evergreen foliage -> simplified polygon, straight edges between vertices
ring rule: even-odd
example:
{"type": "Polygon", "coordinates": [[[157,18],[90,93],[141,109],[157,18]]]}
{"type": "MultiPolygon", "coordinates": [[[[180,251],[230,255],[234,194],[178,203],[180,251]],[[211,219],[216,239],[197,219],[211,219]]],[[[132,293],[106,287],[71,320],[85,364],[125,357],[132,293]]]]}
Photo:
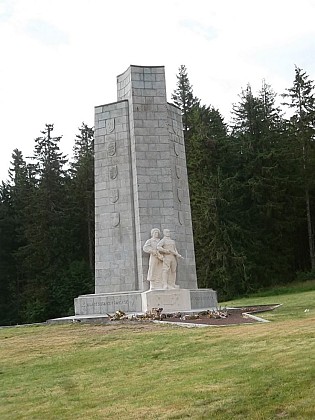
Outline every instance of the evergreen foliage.
{"type": "MultiPolygon", "coordinates": [[[[83,293],[93,292],[93,277],[85,244],[86,236],[80,235],[81,210],[87,199],[87,192],[85,195],[78,193],[78,184],[84,189],[86,185],[82,178],[88,173],[93,174],[93,130],[84,124],[84,132],[88,133],[89,149],[86,153],[77,146],[74,170],[66,169],[67,159],[60,151],[59,144],[61,137],[52,137],[53,125],[47,123],[41,137],[36,138],[34,152],[30,164],[26,164],[20,151],[14,150],[12,157],[12,166],[9,172],[9,184],[2,184],[1,193],[0,219],[2,264],[0,268],[0,287],[2,291],[0,305],[0,324],[6,324],[42,321],[52,317],[67,315],[73,311],[73,298],[83,293]],[[89,153],[90,159],[84,160],[89,153]],[[79,172],[83,172],[79,180],[79,172]]],[[[93,227],[92,212],[89,213],[89,226],[93,227]]],[[[93,208],[93,196],[89,196],[89,206],[93,208]]],[[[91,174],[88,181],[91,185],[91,174]]]]}
{"type": "Polygon", "coordinates": [[[73,193],[72,195],[75,214],[78,229],[77,234],[77,243],[81,247],[80,252],[88,263],[92,274],[94,271],[94,130],[82,122],[78,135],[76,135],[75,144],[73,149],[74,153],[74,161],[71,166],[72,180],[73,178],[72,187],[73,193]]]}
{"type": "Polygon", "coordinates": [[[227,151],[227,130],[219,111],[212,107],[194,106],[190,116],[192,127],[189,133],[190,145],[187,154],[187,162],[192,214],[198,283],[200,287],[214,287],[225,295],[230,294],[234,276],[241,268],[242,257],[235,250],[230,237],[233,221],[230,225],[226,217],[227,204],[226,199],[228,193],[229,185],[226,181],[226,155],[223,150],[227,151]]]}
{"type": "Polygon", "coordinates": [[[298,150],[296,157],[298,163],[299,177],[304,195],[303,199],[305,208],[305,222],[307,229],[309,258],[311,269],[315,271],[315,242],[314,244],[315,202],[314,198],[315,190],[315,179],[314,175],[315,171],[315,87],[314,83],[302,69],[295,67],[295,78],[292,87],[282,96],[289,101],[284,103],[293,111],[293,114],[288,122],[288,127],[289,135],[296,146],[298,150]]]}
{"type": "Polygon", "coordinates": [[[262,88],[258,95],[254,97],[250,85],[242,92],[240,103],[234,106],[234,124],[232,134],[232,141],[239,146],[240,158],[235,168],[235,188],[237,193],[230,212],[235,216],[239,215],[237,224],[241,229],[243,235],[241,247],[243,253],[246,257],[245,268],[247,275],[247,291],[256,290],[261,286],[265,287],[271,285],[276,281],[290,279],[292,271],[292,240],[290,234],[290,230],[293,214],[286,213],[286,209],[291,203],[288,188],[292,174],[285,158],[288,151],[283,132],[284,124],[279,107],[275,107],[275,95],[270,86],[263,82],[262,88]]]}
{"type": "MultiPolygon", "coordinates": [[[[178,84],[172,98],[181,109],[186,122],[184,129],[186,148],[198,281],[199,286],[216,288],[223,299],[246,294],[277,283],[285,283],[293,279],[296,271],[304,271],[308,266],[305,255],[307,237],[315,238],[307,230],[306,221],[307,210],[303,209],[302,198],[307,196],[305,184],[310,192],[310,214],[314,198],[313,181],[314,177],[313,134],[313,103],[310,97],[307,103],[308,123],[308,143],[304,139],[303,148],[297,146],[297,131],[301,137],[301,129],[294,131],[294,123],[297,117],[286,120],[281,109],[275,105],[276,95],[268,84],[263,80],[261,91],[255,96],[249,84],[241,93],[239,102],[233,106],[233,122],[229,131],[217,110],[212,107],[201,106],[199,100],[192,101],[194,97],[185,66],[181,66],[178,78],[178,84]]],[[[313,91],[308,85],[308,95],[313,91]]]]}
{"type": "Polygon", "coordinates": [[[179,68],[179,73],[177,76],[177,89],[173,92],[172,97],[174,104],[180,108],[182,112],[182,117],[184,133],[186,150],[187,153],[189,146],[189,138],[188,133],[192,123],[190,119],[192,109],[200,103],[199,99],[194,96],[192,86],[189,80],[186,67],[182,64],[179,68]]]}

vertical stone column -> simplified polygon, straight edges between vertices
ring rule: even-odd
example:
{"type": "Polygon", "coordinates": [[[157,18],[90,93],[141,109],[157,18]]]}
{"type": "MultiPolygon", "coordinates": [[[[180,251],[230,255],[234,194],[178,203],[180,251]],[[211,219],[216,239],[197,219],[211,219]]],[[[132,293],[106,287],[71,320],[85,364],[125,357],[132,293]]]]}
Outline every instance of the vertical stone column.
{"type": "Polygon", "coordinates": [[[168,125],[171,163],[172,179],[173,183],[174,209],[174,219],[173,223],[174,235],[178,249],[181,254],[185,259],[179,262],[177,271],[178,283],[181,288],[190,289],[197,289],[197,285],[194,248],[191,214],[187,171],[185,149],[181,112],[179,108],[171,104],[167,104],[168,114],[168,125]]]}
{"type": "Polygon", "coordinates": [[[118,77],[118,99],[129,98],[130,131],[135,217],[138,272],[140,290],[147,289],[150,285],[145,281],[148,267],[148,256],[142,252],[142,246],[149,236],[153,226],[162,229],[167,227],[174,228],[174,202],[170,147],[168,128],[165,76],[164,67],[147,67],[131,66],[125,73],[118,77]]]}
{"type": "Polygon", "coordinates": [[[182,288],[193,289],[197,288],[192,230],[184,143],[180,110],[167,102],[164,66],[152,67],[130,66],[125,72],[117,77],[117,103],[96,107],[95,112],[95,163],[96,215],[96,293],[142,290],[148,289],[149,285],[146,279],[148,267],[148,255],[143,252],[142,248],[153,227],[170,229],[180,252],[186,258],[179,261],[177,283],[182,288]]]}
{"type": "Polygon", "coordinates": [[[170,229],[185,259],[180,261],[178,268],[178,284],[183,288],[197,288],[192,228],[184,143],[181,112],[177,107],[167,103],[166,92],[165,71],[163,66],[157,67],[149,67],[131,66],[128,70],[117,78],[118,99],[129,99],[130,131],[135,217],[138,271],[140,290],[146,289],[148,284],[145,280],[147,273],[148,256],[143,254],[142,247],[144,243],[148,238],[152,227],[158,227],[162,232],[164,228],[170,229]]]}
{"type": "Polygon", "coordinates": [[[116,103],[95,107],[95,238],[95,293],[102,293],[126,291],[132,291],[137,289],[137,273],[135,245],[133,199],[129,123],[129,112],[128,101],[121,101],[116,103]]]}

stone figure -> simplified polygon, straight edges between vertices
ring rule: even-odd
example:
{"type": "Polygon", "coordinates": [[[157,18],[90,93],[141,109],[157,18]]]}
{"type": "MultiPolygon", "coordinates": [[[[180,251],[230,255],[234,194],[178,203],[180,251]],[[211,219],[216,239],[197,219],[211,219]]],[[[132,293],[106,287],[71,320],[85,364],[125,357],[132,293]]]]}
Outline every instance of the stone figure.
{"type": "Polygon", "coordinates": [[[180,287],[175,284],[176,280],[177,258],[183,258],[178,252],[176,248],[175,242],[170,236],[170,230],[164,228],[163,233],[164,237],[161,239],[157,245],[157,249],[159,253],[163,255],[162,279],[163,289],[175,289],[180,287]]]}
{"type": "Polygon", "coordinates": [[[147,280],[150,282],[150,290],[161,289],[163,288],[162,281],[162,272],[163,262],[162,264],[163,256],[157,251],[157,245],[160,241],[160,230],[154,227],[151,231],[151,238],[145,242],[143,247],[143,251],[150,254],[149,263],[149,267],[147,276],[147,280]]]}

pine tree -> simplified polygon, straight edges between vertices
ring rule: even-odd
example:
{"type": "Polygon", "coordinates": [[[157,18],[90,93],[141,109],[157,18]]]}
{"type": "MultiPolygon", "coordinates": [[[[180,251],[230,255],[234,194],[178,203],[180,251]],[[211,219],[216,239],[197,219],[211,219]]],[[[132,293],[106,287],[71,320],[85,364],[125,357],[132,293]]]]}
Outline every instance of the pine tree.
{"type": "Polygon", "coordinates": [[[12,212],[10,196],[8,185],[3,182],[0,188],[0,325],[6,325],[10,324],[11,320],[15,320],[16,315],[14,310],[12,311],[11,287],[10,286],[15,278],[14,262],[12,255],[15,249],[15,241],[14,222],[12,212]]]}
{"type": "Polygon", "coordinates": [[[247,273],[248,291],[263,287],[290,277],[293,266],[292,219],[285,211],[292,198],[287,194],[288,184],[289,168],[285,160],[287,148],[284,142],[283,129],[284,125],[280,109],[275,106],[275,95],[270,86],[264,82],[258,96],[254,96],[249,85],[242,93],[240,103],[234,106],[234,115],[233,138],[238,158],[234,160],[236,165],[234,169],[235,175],[233,179],[235,198],[232,205],[235,221],[241,228],[243,236],[241,246],[242,252],[246,257],[246,263],[245,268],[247,273]]]}
{"type": "Polygon", "coordinates": [[[190,118],[191,122],[191,128],[189,132],[190,142],[190,147],[187,152],[187,163],[191,205],[194,236],[198,285],[202,287],[215,287],[221,298],[232,297],[240,287],[240,282],[236,283],[235,278],[239,279],[242,274],[242,258],[234,249],[230,236],[231,226],[227,225],[225,198],[228,183],[224,183],[225,177],[224,173],[226,154],[226,144],[228,140],[227,130],[219,111],[211,107],[195,105],[191,112],[190,118]]]}
{"type": "Polygon", "coordinates": [[[2,321],[2,323],[17,323],[21,322],[21,308],[23,305],[25,286],[25,278],[22,267],[17,258],[17,253],[20,248],[24,246],[26,242],[24,230],[24,211],[28,204],[30,197],[30,186],[26,162],[23,158],[22,152],[15,148],[12,155],[11,167],[9,171],[9,182],[2,185],[2,214],[3,218],[0,217],[1,233],[0,238],[0,247],[4,254],[1,259],[2,265],[7,267],[5,276],[1,268],[0,282],[5,287],[6,293],[4,298],[7,309],[1,318],[7,321],[2,321]]]}
{"type": "Polygon", "coordinates": [[[66,157],[59,151],[59,143],[62,137],[52,137],[53,124],[46,124],[46,128],[42,132],[43,136],[35,139],[35,149],[32,159],[35,163],[35,169],[37,184],[36,195],[34,204],[37,215],[37,224],[39,228],[35,233],[35,237],[38,236],[36,243],[41,243],[42,245],[37,251],[43,256],[40,259],[44,267],[49,267],[51,259],[55,259],[57,253],[61,257],[62,245],[57,232],[64,227],[60,227],[65,211],[64,205],[65,201],[64,186],[67,180],[67,174],[63,167],[67,162],[66,157]]]}
{"type": "Polygon", "coordinates": [[[64,169],[68,159],[59,150],[60,137],[52,137],[53,125],[47,124],[40,137],[35,140],[35,148],[30,164],[26,164],[20,151],[15,150],[12,156],[13,160],[9,174],[10,182],[0,187],[0,255],[4,257],[0,267],[0,288],[4,301],[0,300],[0,311],[1,323],[42,321],[52,317],[67,315],[73,312],[73,298],[83,293],[93,292],[93,276],[91,270],[93,263],[92,239],[94,226],[94,205],[93,152],[93,131],[83,123],[74,148],[75,161],[72,165],[71,178],[69,170],[64,169]]]}
{"type": "Polygon", "coordinates": [[[17,251],[26,244],[26,239],[24,229],[24,215],[33,191],[33,186],[30,181],[27,165],[23,157],[22,152],[17,149],[13,150],[11,166],[9,171],[11,204],[12,208],[12,212],[14,219],[14,226],[15,248],[11,255],[13,266],[15,270],[15,275],[13,280],[12,278],[11,290],[13,299],[12,306],[15,310],[17,323],[21,321],[21,308],[23,305],[24,294],[26,285],[24,273],[22,268],[16,256],[17,251]]]}
{"type": "Polygon", "coordinates": [[[179,68],[179,72],[177,76],[177,89],[173,92],[172,97],[174,104],[178,106],[182,110],[182,115],[184,134],[186,149],[187,150],[189,146],[189,138],[188,134],[191,124],[190,119],[190,115],[193,107],[199,104],[199,99],[193,95],[193,88],[189,80],[187,70],[185,66],[182,64],[179,68]]]}
{"type": "Polygon", "coordinates": [[[295,67],[295,77],[292,88],[287,89],[287,93],[282,96],[290,101],[285,103],[294,113],[288,122],[290,135],[295,141],[299,148],[300,173],[302,187],[304,191],[304,198],[308,240],[309,253],[311,269],[315,271],[315,253],[314,232],[315,180],[315,146],[314,142],[315,136],[315,87],[314,83],[302,69],[295,67]]]}
{"type": "Polygon", "coordinates": [[[72,164],[73,198],[75,201],[76,215],[80,229],[79,234],[81,238],[81,243],[83,247],[83,254],[89,263],[91,273],[94,273],[94,132],[93,128],[89,127],[83,122],[76,137],[75,144],[73,149],[74,153],[74,161],[72,164]]]}
{"type": "Polygon", "coordinates": [[[63,288],[60,272],[68,263],[71,258],[71,246],[68,241],[71,236],[71,224],[69,224],[68,205],[68,197],[66,191],[66,185],[69,178],[64,168],[67,161],[65,157],[59,150],[59,144],[61,137],[52,137],[53,125],[47,123],[42,133],[44,135],[35,139],[35,149],[32,158],[33,164],[28,167],[30,179],[34,186],[29,202],[25,207],[23,217],[26,242],[25,246],[19,248],[17,255],[18,260],[26,278],[25,302],[23,310],[24,320],[30,322],[44,320],[52,316],[57,316],[61,310],[57,297],[63,288]]]}

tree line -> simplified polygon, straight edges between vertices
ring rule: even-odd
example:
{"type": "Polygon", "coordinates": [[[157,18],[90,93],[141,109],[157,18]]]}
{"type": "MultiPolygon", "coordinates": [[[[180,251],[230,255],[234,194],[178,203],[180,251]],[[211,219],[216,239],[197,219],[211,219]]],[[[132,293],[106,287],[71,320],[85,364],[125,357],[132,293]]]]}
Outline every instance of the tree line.
{"type": "MultiPolygon", "coordinates": [[[[315,193],[315,85],[304,70],[296,67],[292,86],[282,96],[282,108],[276,106],[276,94],[265,81],[259,92],[254,94],[250,85],[241,91],[239,102],[233,105],[233,121],[228,127],[219,111],[210,105],[202,105],[201,100],[194,95],[186,67],[181,65],[177,77],[177,85],[171,99],[182,111],[194,236],[198,283],[199,287],[211,287],[217,290],[221,300],[243,295],[277,284],[287,283],[295,279],[296,273],[315,271],[314,229],[315,193]]],[[[8,181],[0,185],[0,325],[43,321],[50,318],[73,313],[73,298],[81,294],[94,293],[94,133],[92,128],[83,123],[74,141],[74,157],[71,162],[59,149],[60,137],[53,137],[54,125],[47,124],[35,142],[33,155],[25,159],[18,148],[13,151],[8,181]]]]}
{"type": "Polygon", "coordinates": [[[34,154],[26,162],[21,151],[17,149],[13,151],[8,183],[2,182],[0,189],[0,325],[43,321],[52,317],[70,315],[73,310],[73,298],[83,293],[93,293],[94,285],[93,275],[94,267],[94,167],[93,147],[94,130],[83,123],[75,139],[73,162],[69,162],[59,149],[60,137],[53,137],[53,124],[46,124],[41,136],[35,139],[34,154]]]}
{"type": "Polygon", "coordinates": [[[172,101],[182,109],[196,257],[197,273],[199,287],[212,287],[218,290],[220,299],[226,299],[250,293],[276,284],[287,283],[293,280],[298,272],[315,272],[314,227],[315,217],[315,85],[304,70],[296,67],[292,86],[282,94],[282,108],[276,105],[276,95],[271,86],[264,81],[259,92],[255,94],[249,84],[241,93],[239,102],[233,105],[233,123],[227,127],[218,109],[211,106],[201,105],[201,101],[194,95],[185,66],[180,66],[176,88],[172,101]]]}

